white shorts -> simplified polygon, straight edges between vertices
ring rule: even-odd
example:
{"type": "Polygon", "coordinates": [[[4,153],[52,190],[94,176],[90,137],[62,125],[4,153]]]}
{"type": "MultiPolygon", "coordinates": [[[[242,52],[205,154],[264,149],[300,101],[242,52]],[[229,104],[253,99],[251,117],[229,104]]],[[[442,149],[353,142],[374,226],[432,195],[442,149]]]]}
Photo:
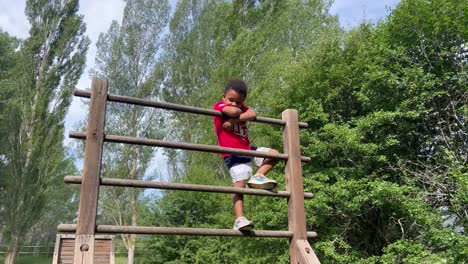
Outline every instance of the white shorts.
{"type": "MultiPolygon", "coordinates": [[[[237,182],[238,181],[248,180],[253,175],[252,170],[253,165],[257,166],[255,167],[260,167],[263,163],[265,158],[259,157],[253,157],[250,162],[241,163],[237,163],[233,165],[229,169],[229,173],[231,176],[233,183],[237,182]]],[[[269,152],[271,148],[259,147],[254,151],[265,152],[269,152]]],[[[246,158],[244,157],[239,157],[242,158],[246,158]]]]}

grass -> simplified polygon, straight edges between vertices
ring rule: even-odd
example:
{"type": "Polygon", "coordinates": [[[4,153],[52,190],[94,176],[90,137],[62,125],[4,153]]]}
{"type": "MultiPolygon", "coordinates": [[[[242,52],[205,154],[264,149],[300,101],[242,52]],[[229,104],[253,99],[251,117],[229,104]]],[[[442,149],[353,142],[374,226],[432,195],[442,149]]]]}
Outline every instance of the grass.
{"type": "Polygon", "coordinates": [[[115,256],[115,264],[127,264],[127,257],[123,257],[115,256]]]}
{"type": "MultiPolygon", "coordinates": [[[[15,263],[18,264],[48,264],[52,263],[52,257],[36,256],[18,256],[15,263]]],[[[3,263],[4,261],[4,256],[0,256],[0,263],[3,263]]]]}
{"type": "MultiPolygon", "coordinates": [[[[18,264],[48,264],[52,263],[52,257],[34,256],[18,256],[15,263],[18,264]]],[[[115,259],[115,264],[126,264],[127,262],[127,257],[116,256],[115,259]]],[[[0,256],[0,263],[4,263],[4,256],[0,256]]]]}
{"type": "MultiPolygon", "coordinates": [[[[52,263],[52,257],[48,257],[38,256],[37,257],[33,256],[18,256],[17,258],[16,256],[16,260],[15,264],[48,264],[52,263]]],[[[124,257],[116,256],[114,260],[115,260],[115,264],[127,264],[127,257],[124,257]]],[[[0,263],[6,262],[5,261],[5,256],[0,256],[0,263]]]]}

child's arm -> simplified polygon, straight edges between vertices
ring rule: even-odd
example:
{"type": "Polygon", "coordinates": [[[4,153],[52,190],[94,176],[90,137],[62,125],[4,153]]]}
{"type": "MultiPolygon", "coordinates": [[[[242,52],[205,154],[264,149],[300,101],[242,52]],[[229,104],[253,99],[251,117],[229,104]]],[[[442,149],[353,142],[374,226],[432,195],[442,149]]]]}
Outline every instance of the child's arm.
{"type": "Polygon", "coordinates": [[[257,115],[255,111],[249,108],[246,112],[242,113],[242,110],[238,108],[228,106],[223,109],[222,112],[229,117],[228,121],[235,123],[246,121],[253,120],[255,119],[257,115]],[[236,109],[231,109],[234,108],[236,109]],[[227,109],[226,111],[224,110],[227,109]]]}
{"type": "Polygon", "coordinates": [[[246,112],[242,113],[237,117],[232,117],[225,121],[223,125],[223,128],[229,131],[233,131],[233,128],[235,124],[246,121],[253,120],[256,118],[256,113],[254,110],[250,109],[249,108],[246,112]]]}
{"type": "Polygon", "coordinates": [[[235,117],[239,117],[242,113],[242,110],[236,107],[232,106],[226,106],[222,109],[222,113],[226,115],[231,118],[235,117]]]}
{"type": "Polygon", "coordinates": [[[246,121],[253,120],[255,119],[257,115],[255,111],[249,108],[246,112],[240,114],[239,117],[239,121],[246,121]]]}

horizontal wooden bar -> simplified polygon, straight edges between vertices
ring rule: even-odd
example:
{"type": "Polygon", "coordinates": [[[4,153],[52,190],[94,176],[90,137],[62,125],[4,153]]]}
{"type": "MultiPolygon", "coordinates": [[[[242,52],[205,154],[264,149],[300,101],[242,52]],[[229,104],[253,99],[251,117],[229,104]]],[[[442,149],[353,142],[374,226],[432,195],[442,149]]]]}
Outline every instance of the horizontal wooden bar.
{"type": "MultiPolygon", "coordinates": [[[[96,233],[126,234],[147,234],[170,235],[189,235],[212,236],[225,236],[248,237],[259,237],[282,238],[292,238],[294,232],[290,231],[277,231],[261,230],[241,231],[230,229],[220,229],[198,228],[189,228],[167,227],[157,227],[135,226],[127,226],[105,225],[96,225],[96,233]]],[[[63,232],[75,232],[76,228],[76,224],[60,224],[58,227],[58,231],[63,232]]],[[[316,232],[307,232],[307,236],[312,238],[317,236],[316,232]]]]}
{"type": "MultiPolygon", "coordinates": [[[[264,152],[253,151],[230,148],[201,144],[195,144],[151,139],[124,136],[112,135],[104,135],[104,141],[109,142],[130,144],[162,147],[189,150],[208,152],[221,153],[226,153],[238,155],[260,157],[267,158],[271,158],[281,160],[287,160],[288,156],[285,154],[272,154],[264,152]]],[[[86,132],[70,131],[68,136],[71,138],[82,139],[86,139],[86,132]]],[[[312,161],[310,157],[301,156],[301,161],[307,162],[312,161]]]]}
{"type": "MultiPolygon", "coordinates": [[[[171,103],[156,101],[147,100],[145,99],[126,96],[113,95],[109,94],[107,100],[109,101],[123,103],[131,104],[150,107],[172,110],[184,112],[193,113],[211,116],[222,116],[221,112],[214,110],[201,108],[182,105],[171,103]]],[[[285,121],[277,119],[262,117],[257,117],[254,122],[264,123],[285,126],[285,121]]],[[[74,93],[75,96],[86,98],[90,98],[90,92],[85,90],[75,89],[74,93]]],[[[299,128],[307,128],[308,124],[304,122],[299,122],[299,128]]]]}
{"type": "MultiPolygon", "coordinates": [[[[101,185],[106,186],[132,187],[139,188],[165,189],[170,190],[198,191],[203,192],[226,193],[234,193],[263,196],[284,197],[290,197],[290,192],[284,191],[274,191],[255,189],[241,188],[222,186],[204,185],[192,184],[176,183],[162,182],[148,181],[124,179],[112,178],[101,178],[100,183],[101,185]]],[[[81,184],[82,176],[64,176],[64,183],[81,184]]],[[[313,193],[304,193],[304,199],[310,199],[313,197],[313,193]]]]}

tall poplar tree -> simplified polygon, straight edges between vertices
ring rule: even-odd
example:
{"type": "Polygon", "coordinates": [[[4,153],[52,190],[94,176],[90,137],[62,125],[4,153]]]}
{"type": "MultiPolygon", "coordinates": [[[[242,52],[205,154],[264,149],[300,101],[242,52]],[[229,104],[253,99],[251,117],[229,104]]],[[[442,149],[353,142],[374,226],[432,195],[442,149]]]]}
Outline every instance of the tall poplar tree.
{"type": "Polygon", "coordinates": [[[84,36],[85,28],[82,17],[78,15],[78,0],[56,0],[52,1],[40,0],[28,0],[26,7],[26,15],[31,25],[30,35],[21,46],[19,60],[8,84],[9,95],[3,117],[8,128],[6,138],[2,143],[2,165],[1,176],[2,190],[0,197],[4,225],[2,233],[7,245],[7,254],[4,263],[14,263],[18,248],[31,228],[44,212],[44,208],[48,203],[48,194],[60,186],[63,177],[74,169],[72,162],[67,158],[62,144],[64,128],[63,121],[71,100],[71,94],[84,68],[86,51],[90,41],[84,36]]]}
{"type": "MultiPolygon", "coordinates": [[[[127,0],[121,26],[115,20],[106,33],[100,35],[97,45],[96,67],[91,73],[97,76],[106,77],[109,81],[109,93],[127,96],[157,100],[159,95],[160,85],[151,75],[154,70],[161,44],[161,35],[168,22],[169,10],[169,1],[135,0],[127,0]]],[[[134,105],[114,104],[109,104],[107,110],[106,130],[108,133],[135,137],[158,138],[162,131],[159,121],[161,112],[154,109],[134,105]]],[[[135,145],[113,144],[107,144],[103,156],[103,175],[108,177],[134,179],[143,179],[155,152],[153,148],[135,145]]],[[[142,197],[143,191],[139,189],[126,189],[108,188],[103,191],[102,207],[105,220],[109,220],[119,225],[129,225],[136,226],[138,218],[138,202],[142,197]]],[[[136,234],[126,234],[121,236],[128,251],[128,264],[133,263],[136,239],[136,234]]]]}

